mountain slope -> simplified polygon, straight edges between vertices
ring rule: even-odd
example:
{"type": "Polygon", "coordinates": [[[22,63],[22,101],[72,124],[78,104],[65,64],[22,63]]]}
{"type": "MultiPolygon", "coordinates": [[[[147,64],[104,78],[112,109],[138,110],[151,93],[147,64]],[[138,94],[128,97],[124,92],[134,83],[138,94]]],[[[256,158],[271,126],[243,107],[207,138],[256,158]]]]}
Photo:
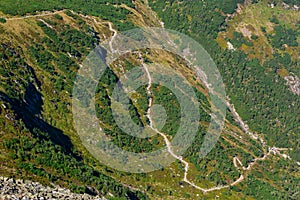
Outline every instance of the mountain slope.
{"type": "MultiPolygon", "coordinates": [[[[58,1],[51,1],[41,4],[36,1],[30,6],[6,0],[0,6],[4,19],[0,25],[1,43],[0,107],[1,175],[37,180],[46,184],[55,183],[79,193],[87,192],[93,195],[96,190],[102,195],[112,199],[111,194],[118,199],[210,199],[218,197],[228,199],[245,199],[276,198],[297,199],[299,195],[299,165],[297,165],[299,148],[299,97],[291,92],[284,79],[287,75],[298,76],[299,65],[297,58],[299,36],[298,20],[299,12],[286,10],[278,6],[274,12],[263,2],[242,7],[240,13],[235,13],[238,1],[205,1],[199,2],[149,1],[141,2],[121,1],[107,4],[101,1],[71,2],[63,4],[58,1]],[[118,171],[105,166],[94,158],[83,146],[72,121],[71,103],[73,85],[76,74],[86,56],[101,42],[120,31],[135,27],[164,26],[168,28],[181,31],[201,43],[214,59],[223,77],[228,94],[226,124],[215,147],[205,158],[199,158],[198,153],[209,124],[211,100],[205,83],[195,77],[194,73],[183,59],[169,52],[152,49],[142,50],[128,54],[113,63],[99,82],[96,109],[101,126],[111,138],[114,143],[125,150],[139,153],[152,151],[166,146],[166,139],[157,134],[150,139],[141,139],[129,135],[119,128],[114,120],[110,106],[113,87],[122,76],[136,66],[141,66],[145,63],[166,63],[190,82],[200,103],[199,108],[201,115],[200,126],[194,142],[181,159],[162,169],[148,173],[132,174],[118,171]],[[264,18],[264,24],[271,24],[274,29],[264,32],[259,29],[260,24],[248,17],[266,9],[271,14],[264,18]],[[277,34],[292,33],[296,35],[279,44],[277,34]],[[288,19],[279,19],[280,14],[291,14],[288,19]],[[227,49],[227,42],[231,43],[236,50],[227,49]],[[247,37],[251,25],[255,29],[250,33],[257,33],[247,37]],[[257,53],[261,49],[265,50],[264,54],[257,53]],[[294,113],[290,114],[292,108],[294,113]]],[[[168,116],[162,132],[171,140],[179,126],[179,102],[169,89],[158,84],[152,84],[151,89],[152,97],[155,104],[163,105],[168,116]]],[[[144,86],[137,89],[130,102],[130,114],[135,123],[142,126],[148,126],[150,117],[147,113],[149,105],[148,87],[144,86]]]]}

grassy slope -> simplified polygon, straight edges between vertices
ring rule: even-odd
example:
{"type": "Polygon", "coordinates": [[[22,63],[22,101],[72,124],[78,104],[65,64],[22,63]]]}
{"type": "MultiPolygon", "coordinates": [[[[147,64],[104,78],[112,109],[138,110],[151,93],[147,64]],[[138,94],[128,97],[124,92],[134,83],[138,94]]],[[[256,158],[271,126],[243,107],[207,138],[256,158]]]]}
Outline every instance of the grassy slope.
{"type": "MultiPolygon", "coordinates": [[[[1,28],[9,32],[3,33],[6,37],[1,40],[12,43],[12,47],[20,46],[23,50],[22,55],[27,62],[33,67],[42,83],[42,93],[44,98],[43,112],[43,116],[46,122],[62,130],[65,134],[69,136],[76,149],[88,160],[89,156],[82,146],[78,137],[74,132],[71,120],[71,114],[67,112],[70,101],[67,91],[60,91],[59,94],[54,94],[51,82],[52,75],[40,69],[31,57],[26,50],[34,41],[37,43],[41,42],[41,38],[45,35],[43,31],[37,24],[36,19],[26,19],[7,22],[1,28]],[[53,99],[59,100],[57,109],[53,99]]],[[[96,168],[128,185],[133,185],[141,190],[145,190],[153,199],[158,199],[199,198],[199,196],[210,199],[218,195],[224,198],[230,198],[235,199],[242,196],[251,199],[251,197],[246,197],[244,193],[237,190],[222,190],[204,195],[200,192],[186,185],[182,188],[179,183],[181,180],[183,171],[177,162],[161,171],[140,175],[130,175],[118,172],[107,170],[97,162],[96,168]]],[[[200,164],[196,164],[199,166],[207,166],[208,170],[199,171],[196,167],[192,165],[189,178],[202,186],[213,186],[216,184],[214,179],[207,178],[213,176],[215,170],[220,171],[220,176],[224,181],[229,178],[227,172],[223,172],[224,168],[228,169],[229,165],[233,165],[231,161],[234,154],[236,154],[245,162],[249,159],[248,154],[253,155],[255,154],[251,147],[251,139],[247,138],[238,128],[228,123],[228,127],[229,131],[224,132],[223,138],[218,145],[223,149],[220,154],[218,147],[200,164]],[[232,138],[233,132],[238,135],[232,138]],[[242,140],[239,136],[243,136],[242,140]]],[[[139,15],[132,14],[131,18],[137,24],[143,25],[152,24],[158,24],[157,20],[150,14],[149,10],[141,4],[139,4],[145,11],[139,15]]],[[[73,29],[78,29],[78,22],[65,14],[61,13],[63,17],[63,22],[58,22],[60,27],[68,23],[73,29]]],[[[99,33],[99,38],[104,32],[105,36],[110,34],[106,26],[95,25],[90,21],[83,19],[99,33]]],[[[9,167],[15,168],[14,161],[7,157],[9,163],[9,167]]],[[[11,134],[18,134],[11,125],[11,134]]],[[[8,173],[6,166],[2,166],[3,173],[8,173]]],[[[52,17],[43,17],[43,19],[48,19],[58,21],[52,17]]],[[[27,175],[31,178],[38,179],[30,173],[27,175]]],[[[4,116],[6,111],[2,113],[2,119],[6,120],[4,116]]],[[[243,184],[240,186],[245,189],[247,185],[243,184]]],[[[239,177],[235,172],[233,178],[239,177]]],[[[163,61],[163,58],[158,58],[158,61],[163,61]]],[[[15,170],[9,173],[15,175],[15,170]]],[[[59,71],[59,66],[54,67],[59,71]]],[[[25,134],[21,130],[19,134],[25,134]]],[[[167,58],[167,55],[160,54],[167,58]]],[[[62,180],[67,177],[61,177],[62,180]]],[[[275,163],[270,161],[272,165],[275,163]]]]}
{"type": "MultiPolygon", "coordinates": [[[[293,124],[288,120],[282,119],[282,122],[287,123],[293,130],[276,127],[271,122],[273,116],[269,113],[277,113],[279,109],[282,111],[277,116],[286,115],[287,107],[282,105],[290,105],[290,102],[298,103],[297,97],[292,95],[282,81],[273,85],[278,76],[271,74],[264,74],[262,67],[258,64],[251,63],[252,60],[246,59],[242,52],[234,52],[226,50],[220,50],[215,45],[215,41],[211,41],[216,39],[219,45],[225,49],[227,45],[226,43],[233,34],[235,29],[239,30],[237,23],[249,20],[255,21],[254,26],[260,23],[258,16],[262,15],[262,21],[270,23],[270,19],[266,19],[264,14],[267,12],[269,17],[272,12],[276,14],[287,14],[289,23],[284,22],[284,17],[280,15],[278,17],[280,24],[285,24],[290,28],[297,28],[296,24],[299,13],[281,8],[275,8],[274,11],[268,8],[265,1],[258,4],[250,5],[242,10],[242,14],[235,14],[232,20],[228,21],[229,27],[221,26],[215,27],[213,23],[219,20],[219,9],[214,9],[215,13],[213,12],[214,4],[210,10],[210,15],[206,14],[203,18],[199,18],[202,12],[196,12],[195,9],[209,9],[207,4],[205,8],[199,7],[192,8],[186,3],[177,4],[170,1],[164,3],[157,1],[150,1],[153,8],[165,23],[165,27],[185,32],[201,43],[211,54],[219,66],[224,75],[223,79],[231,96],[232,94],[232,100],[241,116],[251,124],[250,128],[252,128],[259,133],[265,133],[266,139],[272,145],[277,145],[288,146],[293,145],[295,154],[297,154],[297,144],[293,142],[297,140],[297,115],[291,116],[295,119],[293,124]],[[220,35],[224,34],[219,32],[219,37],[214,38],[215,28],[223,31],[225,27],[228,38],[224,41],[220,35]],[[275,110],[272,104],[274,98],[278,98],[283,99],[280,107],[275,110]],[[271,84],[272,86],[272,93],[260,94],[271,84]],[[176,19],[170,18],[168,16],[175,13],[177,14],[176,19]],[[271,100],[269,105],[263,106],[266,99],[271,100]],[[202,23],[206,18],[210,18],[211,23],[202,23]],[[248,91],[257,92],[258,96],[246,95],[252,93],[248,91]],[[253,110],[259,105],[259,109],[252,114],[253,110]],[[265,81],[267,76],[267,80],[272,80],[272,84],[265,81]],[[282,132],[287,133],[290,130],[291,134],[282,134],[282,132]],[[248,14],[255,13],[252,18],[248,14]],[[269,109],[273,111],[268,113],[265,111],[269,109]],[[252,75],[257,73],[257,78],[252,75]],[[255,87],[250,86],[253,82],[255,87]],[[249,101],[253,102],[249,106],[249,101]],[[257,90],[258,85],[260,87],[258,91],[257,90]],[[212,27],[207,28],[210,24],[212,27]],[[283,98],[282,94],[286,94],[283,98]],[[256,114],[257,118],[253,118],[256,114]],[[277,137],[281,139],[273,139],[277,137]],[[261,94],[263,98],[260,99],[261,94]]],[[[256,170],[262,171],[266,173],[265,168],[260,169],[258,165],[249,175],[250,180],[240,184],[232,190],[245,194],[248,197],[253,196],[256,198],[270,198],[275,195],[287,195],[291,198],[296,198],[298,190],[295,188],[299,182],[299,176],[295,162],[290,162],[282,161],[281,164],[287,166],[281,172],[283,179],[290,183],[291,191],[285,192],[285,181],[280,181],[276,175],[275,170],[265,176],[257,176],[256,170]],[[248,188],[255,188],[256,194],[250,193],[248,188]],[[267,184],[261,184],[256,178],[260,180],[264,179],[267,184]],[[297,173],[288,175],[289,170],[297,173]],[[265,186],[260,188],[260,184],[265,186]],[[272,194],[268,194],[273,190],[272,194]]],[[[269,45],[263,42],[258,42],[253,46],[257,48],[268,49],[269,45]]],[[[294,68],[294,71],[299,72],[299,65],[295,64],[289,63],[289,67],[294,68]]],[[[290,53],[294,58],[298,55],[297,48],[291,47],[295,49],[290,53]]],[[[274,157],[270,162],[270,166],[275,167],[277,162],[274,157]]],[[[262,53],[256,49],[254,52],[262,58],[262,53]]],[[[241,43],[247,42],[247,39],[242,36],[241,43]]],[[[246,50],[247,45],[242,44],[241,50],[246,50]]],[[[271,71],[269,63],[265,72],[271,71]]],[[[269,23],[262,23],[265,27],[269,23]]],[[[251,59],[254,56],[248,54],[251,59]]],[[[248,29],[253,28],[249,25],[248,29]]],[[[238,40],[234,37],[233,41],[238,40]]],[[[274,57],[278,58],[278,54],[274,57]]]]}

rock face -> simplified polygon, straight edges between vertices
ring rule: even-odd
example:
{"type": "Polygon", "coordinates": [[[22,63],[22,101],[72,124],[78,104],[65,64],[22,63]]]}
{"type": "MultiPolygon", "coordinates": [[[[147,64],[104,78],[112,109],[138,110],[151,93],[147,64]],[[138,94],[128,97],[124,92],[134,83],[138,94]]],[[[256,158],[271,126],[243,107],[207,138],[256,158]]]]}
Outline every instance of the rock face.
{"type": "Polygon", "coordinates": [[[0,176],[0,200],[10,200],[14,199],[23,200],[27,200],[58,199],[79,200],[89,200],[93,199],[102,200],[107,200],[98,196],[93,196],[86,194],[77,194],[73,193],[68,189],[62,188],[53,184],[54,187],[44,186],[37,182],[27,181],[22,180],[18,179],[14,179],[0,176]]]}

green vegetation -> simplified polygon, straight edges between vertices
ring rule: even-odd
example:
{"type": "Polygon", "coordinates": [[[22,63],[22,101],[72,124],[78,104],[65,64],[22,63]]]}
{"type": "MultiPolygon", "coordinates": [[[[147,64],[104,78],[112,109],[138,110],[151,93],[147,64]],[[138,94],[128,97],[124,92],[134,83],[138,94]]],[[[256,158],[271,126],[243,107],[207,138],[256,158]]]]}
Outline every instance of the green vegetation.
{"type": "MultiPolygon", "coordinates": [[[[182,2],[178,4],[172,1],[150,1],[150,4],[165,23],[166,28],[175,29],[191,36],[199,42],[211,55],[218,67],[222,75],[227,91],[226,91],[241,117],[249,124],[250,129],[260,134],[264,134],[266,140],[269,145],[273,146],[293,148],[291,155],[293,159],[297,159],[294,152],[299,152],[298,131],[299,127],[300,103],[297,95],[292,94],[285,84],[285,80],[279,77],[278,71],[283,66],[291,72],[299,75],[299,59],[292,59],[290,55],[282,52],[285,44],[288,47],[300,47],[296,39],[299,34],[299,29],[285,27],[278,25],[274,27],[274,33],[270,33],[269,39],[275,52],[273,58],[264,59],[263,65],[257,58],[248,58],[246,53],[241,49],[235,51],[223,50],[216,44],[217,33],[224,30],[226,26],[224,18],[215,8],[224,9],[219,3],[218,7],[213,1],[197,2],[182,2]]],[[[285,196],[284,192],[280,192],[271,185],[266,184],[261,190],[252,189],[255,193],[247,193],[247,195],[252,195],[257,198],[269,198],[268,193],[274,190],[274,193],[285,196]]],[[[234,32],[230,40],[235,48],[248,46],[252,47],[253,43],[239,32],[234,32]]],[[[212,157],[208,156],[207,158],[212,158],[221,157],[215,154],[223,148],[217,146],[211,153],[212,157]]],[[[207,166],[209,163],[201,164],[191,156],[189,159],[196,163],[195,166],[207,166]]],[[[251,187],[260,187],[261,181],[252,181],[251,187]]],[[[262,9],[266,9],[267,5],[261,2],[257,6],[262,9]]],[[[263,153],[256,150],[253,150],[257,156],[263,153]]],[[[246,156],[245,162],[249,162],[252,157],[246,156]]],[[[260,36],[255,37],[252,39],[259,39],[260,36]]],[[[198,152],[194,148],[191,152],[198,152]]],[[[243,190],[235,190],[239,193],[243,190]]],[[[293,187],[298,184],[294,182],[293,187]]],[[[229,158],[224,158],[223,162],[229,158]]],[[[267,31],[265,27],[265,35],[267,31]]],[[[280,24],[285,23],[281,21],[280,24]]]]}
{"type": "Polygon", "coordinates": [[[75,192],[81,193],[90,192],[87,186],[95,187],[103,195],[107,195],[108,191],[116,196],[123,197],[143,199],[145,198],[144,194],[132,192],[113,179],[89,166],[86,162],[94,162],[94,161],[83,158],[70,141],[69,137],[64,135],[62,131],[52,126],[37,116],[41,116],[41,110],[43,103],[41,95],[36,89],[41,86],[33,68],[28,65],[20,56],[16,50],[6,44],[2,44],[0,49],[1,61],[1,82],[0,87],[5,90],[0,92],[0,99],[1,105],[5,105],[6,109],[1,110],[0,120],[2,131],[9,134],[1,135],[1,146],[7,150],[3,154],[14,160],[13,167],[17,169],[17,175],[23,177],[31,175],[38,176],[42,181],[59,182],[62,180],[75,192]],[[5,116],[13,118],[13,122],[4,120],[5,116]],[[14,80],[9,79],[8,77],[14,75],[14,80]],[[23,132],[20,136],[19,132],[23,132]]]}
{"type": "Polygon", "coordinates": [[[298,46],[297,37],[299,34],[299,29],[298,31],[291,29],[287,29],[280,25],[274,27],[275,32],[274,36],[269,36],[272,42],[272,44],[275,48],[279,49],[283,49],[283,45],[287,45],[292,47],[294,46],[298,46]]]}
{"type": "Polygon", "coordinates": [[[253,46],[253,44],[251,42],[244,38],[244,37],[241,33],[237,32],[234,32],[234,35],[233,39],[230,40],[230,41],[233,45],[236,48],[240,48],[243,44],[249,46],[253,46]]]}
{"type": "Polygon", "coordinates": [[[62,20],[64,18],[58,14],[55,14],[54,17],[59,20],[62,20]]]}
{"type": "Polygon", "coordinates": [[[6,23],[6,19],[4,18],[0,18],[0,23],[6,23]]]}
{"type": "Polygon", "coordinates": [[[299,7],[300,4],[298,0],[283,0],[283,2],[289,5],[293,6],[294,5],[298,5],[299,7]]]}
{"type": "Polygon", "coordinates": [[[221,0],[216,2],[217,7],[221,9],[221,11],[227,14],[230,14],[234,13],[237,7],[238,2],[239,3],[241,4],[245,2],[242,0],[221,0]]]}
{"type": "Polygon", "coordinates": [[[282,160],[277,160],[275,161],[265,161],[260,165],[260,169],[250,174],[245,181],[245,186],[244,192],[246,195],[250,195],[257,199],[261,199],[265,198],[266,199],[270,198],[277,199],[298,199],[299,197],[297,186],[295,183],[299,183],[300,180],[299,177],[295,177],[295,172],[297,167],[296,164],[288,164],[282,160]],[[262,182],[262,178],[276,180],[272,183],[278,185],[278,188],[274,188],[271,183],[263,181],[262,182]],[[290,173],[282,173],[282,168],[286,168],[290,173]]]}
{"type": "MultiPolygon", "coordinates": [[[[245,180],[235,186],[215,192],[204,194],[182,182],[184,170],[182,164],[178,161],[152,173],[132,174],[116,171],[102,165],[91,157],[83,146],[73,127],[71,109],[71,102],[73,82],[81,63],[92,49],[104,39],[111,35],[107,24],[95,24],[92,20],[81,15],[92,15],[113,23],[113,27],[119,30],[131,29],[134,25],[128,20],[129,11],[123,5],[136,9],[131,1],[104,1],[100,0],[88,1],[69,0],[64,2],[53,0],[40,1],[32,0],[25,2],[21,1],[1,0],[0,11],[9,15],[26,15],[38,12],[67,9],[59,14],[13,21],[0,18],[0,114],[0,125],[1,173],[8,176],[14,176],[36,180],[47,184],[53,182],[69,188],[78,193],[90,193],[90,187],[94,188],[107,197],[109,192],[114,195],[113,199],[165,199],[166,195],[174,199],[208,198],[213,199],[218,195],[225,199],[249,198],[262,199],[299,199],[299,175],[296,164],[272,155],[265,160],[254,165],[252,170],[245,172],[233,166],[233,156],[238,157],[244,166],[266,153],[259,141],[252,139],[241,131],[229,110],[227,110],[226,126],[214,149],[204,158],[200,158],[198,154],[210,121],[210,100],[205,90],[193,77],[189,77],[199,102],[200,120],[195,141],[182,157],[190,163],[188,179],[198,185],[206,188],[230,184],[244,174],[245,180]],[[136,188],[141,191],[132,191],[128,186],[136,188]]],[[[265,13],[261,21],[254,19],[256,25],[249,16],[243,18],[243,13],[235,15],[233,21],[226,22],[227,14],[233,14],[241,0],[203,1],[161,1],[157,0],[148,2],[168,28],[180,31],[194,38],[209,52],[217,65],[225,83],[228,95],[243,120],[271,146],[293,148],[287,153],[294,159],[299,161],[299,126],[300,106],[299,97],[291,93],[285,83],[284,76],[292,72],[300,78],[298,54],[299,44],[299,19],[296,23],[289,10],[282,10],[276,7],[273,10],[266,5],[271,1],[258,1],[248,7],[247,13],[265,13]],[[217,42],[220,37],[220,32],[224,33],[223,42],[231,42],[236,50],[222,49],[217,42]],[[263,50],[270,49],[270,54],[257,50],[258,44],[263,50]],[[240,14],[245,26],[240,24],[240,14]],[[245,36],[245,27],[250,35],[245,36]]],[[[96,113],[102,128],[115,145],[125,150],[138,153],[152,152],[166,145],[159,135],[144,139],[131,136],[119,127],[114,119],[111,107],[113,90],[121,75],[138,65],[130,55],[126,55],[111,66],[99,80],[96,93],[96,113]]],[[[178,100],[171,90],[159,84],[152,84],[153,103],[162,105],[167,115],[166,122],[161,130],[171,139],[176,133],[180,125],[181,112],[178,100]]],[[[140,127],[145,127],[149,122],[147,115],[149,97],[145,85],[136,89],[128,101],[127,109],[133,122],[140,127]]],[[[190,72],[178,57],[165,52],[156,53],[148,50],[143,62],[166,61],[184,75],[190,72]]],[[[284,1],[292,4],[298,2],[284,1]]]]}
{"type": "Polygon", "coordinates": [[[161,131],[169,135],[175,136],[178,131],[178,129],[180,126],[181,113],[180,112],[180,106],[178,101],[176,97],[171,90],[163,86],[154,84],[152,89],[154,98],[153,99],[153,103],[156,104],[163,106],[166,112],[167,116],[166,122],[165,122],[164,126],[161,131]]]}
{"type": "MultiPolygon", "coordinates": [[[[150,3],[160,16],[166,22],[167,28],[178,30],[190,35],[202,44],[214,59],[222,75],[224,81],[227,87],[227,91],[241,116],[245,121],[249,123],[251,129],[257,132],[266,134],[268,142],[273,145],[283,147],[291,147],[295,150],[300,148],[297,142],[297,117],[300,113],[298,97],[289,92],[284,80],[279,78],[277,71],[283,66],[296,73],[299,66],[297,60],[292,61],[278,54],[262,66],[257,59],[246,59],[246,54],[242,51],[221,51],[217,45],[215,40],[216,36],[214,33],[223,30],[222,24],[224,23],[218,12],[210,12],[208,13],[204,10],[212,10],[217,6],[212,2],[206,2],[206,7],[203,9],[201,3],[191,6],[190,3],[182,3],[179,7],[170,3],[154,2],[150,3]],[[175,10],[182,14],[177,19],[168,17],[175,10]],[[205,23],[205,18],[209,18],[213,19],[213,23],[205,23]],[[186,20],[186,16],[193,16],[190,21],[186,20]],[[280,121],[281,125],[276,127],[276,121],[280,121]],[[205,17],[199,17],[200,13],[205,13],[205,17]],[[198,34],[201,28],[203,34],[198,34]],[[294,112],[288,112],[291,108],[294,112]],[[165,9],[165,13],[160,11],[165,9]],[[193,11],[197,10],[197,14],[193,11]]],[[[280,26],[275,26],[275,36],[270,37],[273,42],[275,47],[281,47],[284,43],[294,47],[297,44],[295,38],[297,34],[296,30],[285,29],[280,26]]],[[[238,47],[242,44],[251,45],[241,34],[236,32],[233,41],[238,47]]]]}
{"type": "MultiPolygon", "coordinates": [[[[96,103],[96,108],[97,116],[104,125],[104,127],[111,127],[103,129],[107,135],[111,136],[113,142],[121,148],[128,151],[137,153],[144,152],[150,152],[158,149],[156,142],[159,136],[155,136],[156,140],[143,139],[136,137],[130,135],[122,130],[116,123],[112,113],[111,106],[111,95],[116,84],[119,80],[113,71],[107,68],[104,74],[99,81],[97,90],[96,95],[97,102],[96,103]]],[[[133,121],[140,127],[145,127],[141,119],[141,114],[137,112],[137,108],[133,104],[133,100],[129,99],[128,105],[128,110],[133,121]]],[[[119,94],[122,95],[126,96],[125,92],[124,94],[119,94]]],[[[124,92],[121,88],[120,92],[124,92]]]]}
{"type": "Polygon", "coordinates": [[[81,1],[71,0],[62,2],[58,0],[51,0],[41,1],[37,0],[21,1],[2,0],[0,6],[0,11],[6,14],[13,15],[19,15],[23,16],[27,14],[33,14],[37,12],[59,10],[66,9],[70,9],[81,13],[85,15],[87,14],[97,16],[104,20],[108,20],[114,23],[117,28],[121,30],[127,30],[133,28],[133,24],[126,20],[127,13],[129,15],[129,11],[125,9],[120,7],[115,7],[118,5],[125,4],[130,7],[134,7],[131,0],[114,0],[106,1],[102,0],[86,1],[81,1]]]}
{"type": "MultiPolygon", "coordinates": [[[[102,195],[107,195],[108,191],[119,197],[130,196],[132,197],[138,195],[139,199],[143,198],[143,194],[135,194],[128,190],[111,178],[98,171],[95,171],[92,167],[79,160],[82,158],[70,155],[62,149],[62,147],[58,145],[54,145],[49,138],[45,139],[26,137],[22,136],[18,139],[12,139],[4,142],[4,147],[10,150],[9,156],[14,159],[17,166],[18,173],[23,174],[29,174],[31,173],[52,182],[58,181],[62,179],[71,186],[72,191],[79,193],[89,193],[88,186],[92,187],[101,192],[102,195]]],[[[39,132],[35,132],[40,137],[46,134],[39,132]]]]}

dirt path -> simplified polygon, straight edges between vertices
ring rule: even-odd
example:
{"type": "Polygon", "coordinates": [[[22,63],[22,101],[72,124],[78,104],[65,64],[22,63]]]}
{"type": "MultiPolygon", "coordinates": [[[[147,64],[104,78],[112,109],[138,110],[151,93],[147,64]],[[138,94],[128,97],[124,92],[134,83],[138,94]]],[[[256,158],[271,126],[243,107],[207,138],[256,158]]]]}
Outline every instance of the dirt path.
{"type": "MultiPolygon", "coordinates": [[[[146,65],[141,61],[143,61],[140,53],[139,58],[146,73],[148,78],[147,92],[149,96],[149,101],[147,113],[146,115],[149,120],[149,128],[150,128],[161,136],[162,136],[166,145],[167,149],[171,156],[178,160],[185,166],[184,169],[185,169],[183,181],[187,183],[193,187],[205,193],[212,191],[230,187],[235,185],[243,181],[245,177],[241,174],[239,178],[230,184],[227,185],[217,186],[205,189],[200,187],[189,181],[187,177],[189,168],[189,163],[182,158],[182,156],[178,156],[173,152],[171,144],[167,136],[153,127],[153,122],[151,118],[151,108],[153,100],[151,89],[152,83],[152,79],[149,71],[146,65]]],[[[278,155],[285,158],[291,159],[287,154],[283,154],[279,151],[284,151],[289,149],[273,147],[268,147],[269,150],[267,154],[260,158],[256,158],[245,168],[242,163],[237,156],[233,158],[233,164],[238,170],[241,166],[244,171],[251,170],[252,166],[259,160],[265,160],[272,152],[274,155],[278,155]]],[[[243,121],[237,112],[232,104],[231,105],[228,98],[226,101],[227,108],[228,107],[233,115],[234,119],[238,122],[242,130],[252,138],[260,141],[263,147],[266,147],[266,144],[263,139],[256,135],[251,132],[250,131],[247,124],[243,121]]],[[[117,31],[113,28],[113,24],[108,21],[103,22],[99,22],[93,17],[94,22],[100,24],[109,24],[109,30],[114,33],[109,42],[109,47],[111,52],[114,53],[118,51],[113,48],[113,41],[117,35],[117,31]]],[[[4,18],[9,21],[14,20],[19,20],[29,18],[48,16],[61,13],[66,10],[62,10],[60,11],[56,11],[51,13],[47,13],[34,15],[30,15],[22,17],[18,17],[4,18]]],[[[209,88],[209,86],[204,80],[204,85],[209,88]]],[[[78,14],[87,18],[92,19],[91,17],[78,14]]],[[[163,28],[163,22],[160,22],[160,23],[163,28]]],[[[131,189],[136,189],[135,187],[131,189]]]]}
{"type": "Polygon", "coordinates": [[[113,44],[112,44],[114,40],[117,35],[117,32],[113,27],[111,22],[107,21],[107,22],[103,22],[103,24],[107,23],[109,26],[109,30],[113,32],[113,36],[112,36],[110,41],[109,44],[111,52],[114,53],[118,51],[113,49],[113,44]]]}
{"type": "Polygon", "coordinates": [[[22,17],[18,17],[4,18],[5,19],[8,21],[16,20],[20,20],[30,18],[34,18],[38,17],[49,16],[61,13],[65,11],[65,9],[63,10],[51,12],[47,12],[43,14],[31,15],[24,16],[22,17]]]}
{"type": "MultiPolygon", "coordinates": [[[[167,149],[171,156],[178,160],[185,166],[184,169],[185,169],[183,181],[187,183],[193,187],[200,190],[205,193],[206,192],[212,191],[215,190],[219,190],[223,188],[229,187],[229,185],[223,186],[219,186],[213,187],[208,189],[202,188],[189,181],[187,177],[189,168],[189,163],[183,159],[183,157],[175,154],[172,149],[171,143],[168,138],[165,134],[159,131],[154,127],[153,126],[153,122],[151,116],[151,108],[153,99],[151,89],[152,83],[152,79],[149,71],[147,65],[144,64],[142,59],[141,54],[139,54],[139,58],[146,73],[148,78],[148,84],[146,89],[149,96],[149,101],[147,114],[146,115],[149,120],[149,128],[150,128],[161,136],[162,136],[166,145],[167,149]]],[[[238,184],[236,183],[240,182],[243,178],[242,174],[241,177],[232,184],[238,184]]]]}
{"type": "Polygon", "coordinates": [[[38,21],[40,21],[45,24],[48,28],[53,29],[53,27],[42,19],[38,19],[38,21]]]}
{"type": "MultiPolygon", "coordinates": [[[[170,142],[166,135],[153,127],[153,122],[151,118],[151,108],[153,99],[151,90],[152,80],[151,76],[147,67],[143,62],[143,61],[140,53],[139,58],[146,73],[148,78],[147,92],[149,96],[149,102],[148,106],[147,117],[150,122],[148,127],[163,137],[164,140],[167,147],[167,149],[171,156],[178,160],[185,166],[184,169],[185,169],[183,181],[187,183],[193,187],[205,193],[208,192],[225,188],[236,185],[243,181],[245,178],[243,174],[240,175],[239,178],[230,184],[226,185],[217,186],[209,188],[203,188],[196,185],[193,182],[189,181],[187,177],[189,168],[189,163],[182,158],[182,156],[178,156],[172,151],[172,147],[170,142]]],[[[248,125],[244,122],[236,111],[233,105],[229,103],[229,98],[224,101],[230,110],[234,118],[238,123],[243,131],[251,137],[252,139],[259,140],[263,148],[267,146],[264,140],[250,131],[248,125]]],[[[291,159],[287,154],[281,154],[280,151],[288,149],[282,149],[275,147],[268,147],[269,150],[267,154],[260,158],[256,158],[246,167],[244,167],[241,161],[236,157],[233,158],[233,163],[236,168],[239,169],[238,163],[244,171],[251,170],[252,166],[260,160],[265,160],[272,152],[275,156],[277,154],[282,157],[291,159]]],[[[204,79],[204,83],[208,89],[210,88],[208,83],[204,79]]],[[[163,24],[161,21],[160,23],[163,29],[163,24]]],[[[197,72],[200,73],[202,72],[197,72]]]]}

